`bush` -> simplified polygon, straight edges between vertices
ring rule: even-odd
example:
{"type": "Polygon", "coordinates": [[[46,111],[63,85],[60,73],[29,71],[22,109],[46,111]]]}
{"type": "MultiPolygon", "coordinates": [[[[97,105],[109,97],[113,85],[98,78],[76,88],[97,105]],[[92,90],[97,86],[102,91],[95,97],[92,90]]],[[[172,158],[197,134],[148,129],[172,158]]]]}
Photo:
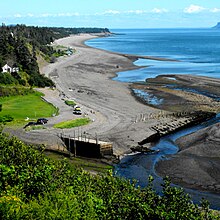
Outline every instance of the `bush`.
{"type": "Polygon", "coordinates": [[[54,125],[54,128],[59,128],[61,129],[70,128],[82,126],[87,124],[91,121],[90,120],[89,118],[78,118],[73,120],[57,123],[59,124],[54,125]]]}
{"type": "Polygon", "coordinates": [[[18,84],[18,80],[17,80],[9,73],[0,73],[0,80],[1,84],[10,85],[14,84],[18,84]]]}
{"type": "Polygon", "coordinates": [[[0,116],[0,123],[6,124],[5,123],[13,121],[14,119],[12,116],[8,115],[2,115],[4,116],[0,116]]]}
{"type": "Polygon", "coordinates": [[[171,187],[169,180],[165,179],[163,187],[163,196],[159,196],[152,188],[152,178],[149,178],[149,184],[147,188],[143,189],[135,187],[136,182],[131,183],[127,180],[118,177],[114,177],[111,172],[101,175],[91,175],[83,170],[72,167],[65,160],[59,161],[53,161],[42,154],[44,148],[42,145],[37,151],[26,145],[14,137],[9,138],[5,133],[0,135],[0,218],[5,220],[10,219],[66,219],[64,220],[73,219],[217,219],[208,208],[208,204],[205,203],[199,208],[193,204],[188,196],[184,194],[182,189],[171,187]]]}
{"type": "Polygon", "coordinates": [[[77,104],[73,101],[71,100],[70,100],[65,100],[65,104],[73,107],[77,104]]]}

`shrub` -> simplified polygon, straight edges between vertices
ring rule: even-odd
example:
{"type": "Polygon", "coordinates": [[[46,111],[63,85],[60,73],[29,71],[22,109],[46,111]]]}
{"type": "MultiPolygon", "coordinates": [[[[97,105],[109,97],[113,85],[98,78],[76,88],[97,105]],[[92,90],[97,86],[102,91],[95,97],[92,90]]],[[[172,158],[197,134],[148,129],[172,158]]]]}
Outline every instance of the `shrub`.
{"type": "Polygon", "coordinates": [[[66,128],[70,128],[82,126],[87,124],[91,121],[90,120],[89,118],[80,118],[72,120],[59,123],[53,126],[56,128],[64,129],[66,128]]]}
{"type": "Polygon", "coordinates": [[[135,186],[136,182],[132,183],[128,180],[113,176],[111,172],[101,175],[91,175],[83,170],[72,167],[65,160],[59,161],[53,161],[42,154],[45,146],[40,146],[37,151],[26,145],[14,137],[9,138],[6,134],[0,133],[0,219],[8,220],[15,219],[96,219],[197,219],[218,219],[219,216],[214,216],[212,212],[208,209],[208,204],[204,202],[200,209],[193,204],[188,196],[184,194],[182,189],[171,187],[169,180],[165,179],[163,187],[163,195],[159,196],[152,188],[152,178],[150,178],[148,187],[144,189],[135,186]]]}
{"type": "Polygon", "coordinates": [[[13,121],[14,119],[12,116],[8,115],[2,115],[4,116],[0,116],[0,123],[6,124],[5,123],[13,121]]]}
{"type": "Polygon", "coordinates": [[[72,100],[65,100],[65,104],[73,107],[74,106],[77,104],[72,100]]]}

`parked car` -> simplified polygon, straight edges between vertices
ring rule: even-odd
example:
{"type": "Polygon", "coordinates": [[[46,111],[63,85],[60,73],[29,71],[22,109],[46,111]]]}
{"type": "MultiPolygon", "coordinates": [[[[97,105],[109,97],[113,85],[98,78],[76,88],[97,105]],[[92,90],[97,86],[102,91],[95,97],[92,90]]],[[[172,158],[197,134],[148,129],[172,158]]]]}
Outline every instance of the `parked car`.
{"type": "Polygon", "coordinates": [[[79,106],[75,106],[73,112],[75,114],[80,114],[81,115],[82,114],[81,109],[79,106]]]}
{"type": "Polygon", "coordinates": [[[34,122],[30,121],[32,122],[29,122],[23,127],[24,129],[29,126],[36,125],[38,123],[34,122]]]}
{"type": "Polygon", "coordinates": [[[48,119],[44,118],[40,118],[37,120],[37,124],[46,124],[48,121],[48,119]]]}

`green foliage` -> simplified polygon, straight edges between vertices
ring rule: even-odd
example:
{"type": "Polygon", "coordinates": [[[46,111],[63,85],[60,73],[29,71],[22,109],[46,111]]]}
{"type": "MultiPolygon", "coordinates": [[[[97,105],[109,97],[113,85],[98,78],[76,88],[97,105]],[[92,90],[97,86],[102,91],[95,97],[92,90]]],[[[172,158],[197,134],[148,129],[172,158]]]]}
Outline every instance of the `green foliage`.
{"type": "Polygon", "coordinates": [[[54,128],[59,128],[61,129],[70,128],[82,126],[87,124],[91,121],[90,120],[89,118],[78,118],[73,120],[57,123],[59,124],[54,125],[54,128]]]}
{"type": "Polygon", "coordinates": [[[152,188],[152,183],[153,179],[149,177],[149,185],[145,190],[135,186],[136,182],[131,182],[118,177],[114,177],[111,172],[101,175],[91,175],[83,170],[72,167],[65,160],[59,161],[53,161],[42,154],[44,146],[39,147],[37,151],[26,145],[14,137],[10,137],[5,134],[0,133],[0,219],[23,219],[21,220],[30,219],[102,219],[217,219],[209,209],[206,202],[199,208],[192,203],[187,195],[185,195],[181,189],[171,187],[168,180],[166,178],[163,188],[163,196],[157,195],[152,188]]]}
{"type": "Polygon", "coordinates": [[[47,78],[42,76],[39,71],[36,54],[40,52],[44,54],[48,61],[53,61],[57,57],[64,55],[64,51],[60,50],[54,50],[49,44],[56,39],[69,36],[70,34],[87,33],[92,33],[109,32],[109,29],[95,28],[61,28],[37,27],[21,25],[9,26],[2,25],[0,28],[0,68],[7,63],[13,65],[18,66],[20,71],[28,73],[29,79],[20,77],[18,78],[15,76],[10,76],[12,74],[0,75],[0,82],[4,84],[17,84],[26,85],[27,81],[31,86],[43,87],[48,86],[54,86],[54,84],[51,80],[47,78]]]}
{"type": "Polygon", "coordinates": [[[6,97],[11,96],[24,95],[33,94],[34,92],[35,91],[31,88],[18,86],[0,86],[0,97],[6,97]]]}
{"type": "Polygon", "coordinates": [[[6,85],[19,84],[19,81],[13,77],[10,73],[0,73],[0,83],[6,85]]]}
{"type": "Polygon", "coordinates": [[[1,116],[0,117],[0,123],[6,124],[5,123],[13,121],[15,119],[10,115],[3,115],[1,116]]]}
{"type": "Polygon", "coordinates": [[[65,100],[65,104],[66,104],[73,107],[74,106],[77,104],[73,101],[71,100],[65,100]]]}
{"type": "Polygon", "coordinates": [[[25,128],[25,131],[38,130],[47,129],[42,125],[35,125],[33,126],[29,126],[25,128]]]}
{"type": "MultiPolygon", "coordinates": [[[[0,98],[0,103],[4,106],[1,112],[0,113],[0,117],[1,117],[8,114],[12,116],[14,118],[15,122],[24,121],[27,117],[34,120],[41,117],[51,117],[52,115],[57,113],[57,109],[52,105],[42,100],[41,96],[44,94],[37,92],[33,91],[28,94],[27,95],[21,95],[4,97],[0,98]]],[[[24,90],[24,94],[25,94],[26,91],[28,93],[28,91],[24,90]]]]}

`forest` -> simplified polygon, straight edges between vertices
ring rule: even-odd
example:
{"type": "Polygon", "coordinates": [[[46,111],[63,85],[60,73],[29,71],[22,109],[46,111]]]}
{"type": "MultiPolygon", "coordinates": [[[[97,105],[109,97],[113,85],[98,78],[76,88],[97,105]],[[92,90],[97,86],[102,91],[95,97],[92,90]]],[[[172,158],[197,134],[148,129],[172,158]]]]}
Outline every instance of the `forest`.
{"type": "Polygon", "coordinates": [[[56,52],[50,45],[56,39],[69,36],[70,34],[89,33],[94,33],[109,32],[109,30],[105,28],[70,28],[48,27],[39,27],[20,25],[16,25],[6,26],[4,23],[0,28],[0,66],[3,67],[6,63],[12,67],[18,67],[20,72],[4,73],[0,73],[0,84],[10,85],[13,84],[17,84],[25,86],[32,86],[39,87],[52,86],[54,85],[52,81],[44,76],[40,74],[38,65],[37,60],[37,56],[41,56],[45,58],[50,57],[56,52]]]}

